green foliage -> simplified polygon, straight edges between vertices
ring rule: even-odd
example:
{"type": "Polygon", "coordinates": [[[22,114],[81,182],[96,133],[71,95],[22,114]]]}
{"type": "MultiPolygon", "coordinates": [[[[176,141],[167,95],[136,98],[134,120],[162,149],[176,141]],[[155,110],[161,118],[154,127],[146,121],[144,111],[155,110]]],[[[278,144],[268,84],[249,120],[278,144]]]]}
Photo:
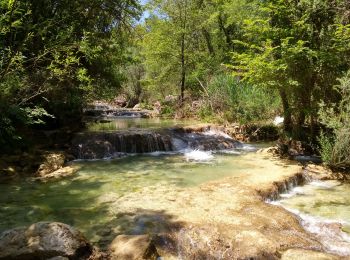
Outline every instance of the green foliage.
{"type": "Polygon", "coordinates": [[[200,119],[204,121],[205,122],[211,122],[216,121],[216,119],[215,114],[213,110],[209,104],[203,104],[199,109],[197,113],[200,119]]]}
{"type": "Polygon", "coordinates": [[[321,157],[324,163],[328,164],[326,165],[331,165],[332,163],[332,158],[334,143],[334,136],[321,132],[319,138],[318,136],[318,140],[320,147],[320,151],[321,157]]]}
{"type": "Polygon", "coordinates": [[[227,66],[232,70],[234,74],[243,77],[244,81],[267,88],[277,89],[280,94],[284,110],[286,129],[299,131],[304,123],[315,124],[317,120],[318,103],[323,100],[327,103],[336,100],[337,96],[332,87],[343,71],[349,69],[348,58],[350,48],[348,34],[348,26],[343,26],[346,22],[342,13],[334,12],[350,6],[342,1],[315,0],[311,1],[301,0],[303,1],[260,1],[260,3],[253,1],[258,6],[256,13],[244,21],[242,40],[235,40],[236,49],[233,53],[231,64],[227,66]]]}
{"type": "Polygon", "coordinates": [[[325,105],[325,103],[321,103],[321,107],[319,111],[319,116],[322,123],[332,131],[332,135],[322,133],[320,139],[321,149],[321,153],[325,163],[334,168],[343,168],[350,169],[350,70],[346,75],[339,80],[339,84],[333,88],[340,94],[341,98],[340,102],[336,104],[334,103],[328,106],[325,105]]]}
{"type": "Polygon", "coordinates": [[[164,117],[168,117],[170,118],[175,116],[175,110],[173,106],[165,105],[164,104],[161,108],[161,115],[164,117]]]}
{"type": "Polygon", "coordinates": [[[130,0],[113,1],[109,0],[58,1],[40,0],[34,1],[0,0],[0,96],[2,119],[0,126],[1,138],[2,143],[10,142],[11,138],[18,139],[18,130],[33,124],[42,123],[50,117],[46,111],[55,116],[56,125],[61,126],[67,123],[76,123],[79,119],[82,107],[88,100],[92,99],[97,95],[103,96],[106,92],[115,94],[123,79],[120,68],[126,63],[126,57],[128,41],[127,31],[133,21],[139,14],[140,8],[137,2],[130,0]]]}
{"type": "Polygon", "coordinates": [[[224,118],[228,121],[234,121],[242,123],[265,121],[266,120],[272,120],[278,113],[280,107],[280,103],[277,94],[272,90],[268,90],[240,81],[235,77],[230,75],[222,74],[217,76],[209,83],[207,91],[212,109],[214,113],[218,113],[221,111],[228,111],[224,114],[224,118]]]}

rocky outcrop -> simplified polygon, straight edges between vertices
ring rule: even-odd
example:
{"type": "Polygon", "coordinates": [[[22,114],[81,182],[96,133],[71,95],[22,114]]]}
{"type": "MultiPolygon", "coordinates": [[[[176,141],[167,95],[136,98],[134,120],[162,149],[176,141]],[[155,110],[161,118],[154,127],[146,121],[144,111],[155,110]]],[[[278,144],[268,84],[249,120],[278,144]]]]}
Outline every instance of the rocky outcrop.
{"type": "Polygon", "coordinates": [[[227,133],[231,135],[234,139],[245,142],[269,141],[274,141],[278,139],[279,137],[279,128],[273,125],[257,125],[253,124],[245,125],[234,124],[232,125],[228,125],[226,128],[227,133]]]}
{"type": "Polygon", "coordinates": [[[257,188],[257,191],[264,200],[274,200],[278,199],[280,194],[283,193],[290,191],[293,188],[297,186],[302,185],[309,179],[309,177],[306,172],[301,172],[297,173],[293,176],[291,176],[286,179],[278,181],[274,181],[271,186],[267,189],[261,189],[257,188]]]}
{"type": "Polygon", "coordinates": [[[72,151],[76,158],[83,159],[99,159],[113,156],[117,153],[146,153],[158,151],[172,151],[171,136],[166,133],[153,132],[140,130],[136,130],[134,131],[121,131],[102,133],[97,132],[91,133],[81,133],[77,135],[72,144],[72,151]]]}
{"type": "Polygon", "coordinates": [[[143,259],[154,260],[158,259],[159,255],[152,239],[149,235],[118,235],[112,242],[109,248],[110,254],[110,260],[139,260],[143,259]]]}
{"type": "Polygon", "coordinates": [[[80,232],[65,224],[57,222],[39,222],[27,227],[17,228],[5,231],[0,234],[0,260],[11,259],[51,259],[49,258],[58,259],[88,259],[93,252],[93,248],[80,232]]]}
{"type": "Polygon", "coordinates": [[[64,175],[62,169],[67,161],[71,159],[71,155],[67,155],[64,151],[51,151],[41,150],[37,149],[39,150],[34,150],[29,153],[25,152],[21,154],[15,155],[7,155],[0,157],[0,181],[6,180],[10,180],[17,177],[24,176],[32,176],[40,178],[44,178],[47,176],[55,176],[57,177],[61,172],[63,177],[64,175]]]}

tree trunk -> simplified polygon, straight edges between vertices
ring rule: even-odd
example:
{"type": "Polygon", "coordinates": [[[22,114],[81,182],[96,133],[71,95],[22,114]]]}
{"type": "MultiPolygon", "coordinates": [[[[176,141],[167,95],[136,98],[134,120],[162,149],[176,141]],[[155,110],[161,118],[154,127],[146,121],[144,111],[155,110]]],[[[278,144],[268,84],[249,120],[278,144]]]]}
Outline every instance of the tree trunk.
{"type": "Polygon", "coordinates": [[[180,94],[180,98],[181,104],[184,100],[184,96],[185,84],[186,76],[185,59],[185,34],[182,34],[181,39],[181,85],[180,94]]]}
{"type": "Polygon", "coordinates": [[[292,124],[290,107],[289,104],[286,91],[280,87],[279,92],[281,99],[284,112],[284,130],[288,132],[289,131],[292,129],[292,124]]]}
{"type": "Polygon", "coordinates": [[[206,29],[202,29],[202,32],[204,37],[206,41],[207,46],[209,54],[212,56],[214,55],[214,50],[211,40],[211,36],[209,32],[206,29]]]}
{"type": "Polygon", "coordinates": [[[218,17],[218,23],[220,30],[224,33],[227,47],[229,48],[227,49],[232,49],[232,41],[231,36],[229,32],[225,26],[225,25],[221,12],[218,17]]]}

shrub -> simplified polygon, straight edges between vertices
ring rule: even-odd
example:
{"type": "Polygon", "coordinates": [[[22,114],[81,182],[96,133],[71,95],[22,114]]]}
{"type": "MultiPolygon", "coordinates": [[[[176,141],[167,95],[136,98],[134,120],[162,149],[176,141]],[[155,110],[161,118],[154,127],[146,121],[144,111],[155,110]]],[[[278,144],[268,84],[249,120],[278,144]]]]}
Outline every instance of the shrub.
{"type": "Polygon", "coordinates": [[[343,78],[339,79],[339,84],[333,88],[339,93],[341,98],[338,104],[332,104],[328,107],[323,103],[321,104],[319,112],[319,117],[321,121],[327,128],[331,130],[332,134],[327,134],[321,133],[319,140],[321,148],[321,154],[326,164],[332,168],[350,169],[350,70],[343,78]]]}
{"type": "Polygon", "coordinates": [[[269,90],[258,86],[250,85],[239,80],[235,77],[230,75],[222,74],[215,77],[208,85],[208,101],[214,113],[219,114],[223,113],[226,120],[230,121],[234,121],[242,123],[256,122],[270,120],[275,116],[280,108],[280,103],[278,95],[273,90],[269,90]]]}

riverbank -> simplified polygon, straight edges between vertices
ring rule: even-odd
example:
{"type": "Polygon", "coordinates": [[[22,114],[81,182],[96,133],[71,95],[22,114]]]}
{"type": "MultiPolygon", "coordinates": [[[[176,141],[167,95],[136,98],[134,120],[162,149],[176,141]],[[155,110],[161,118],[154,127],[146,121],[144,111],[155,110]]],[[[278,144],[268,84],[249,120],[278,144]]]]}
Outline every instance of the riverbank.
{"type": "MultiPolygon", "coordinates": [[[[209,135],[219,133],[223,134],[222,138],[216,136],[200,145],[200,141],[195,141],[192,148],[197,149],[213,150],[233,147],[239,141],[271,141],[276,139],[276,131],[270,127],[241,126],[233,125],[229,127],[213,124],[194,124],[192,120],[153,120],[139,117],[140,113],[146,113],[146,111],[138,110],[112,109],[108,107],[102,107],[98,110],[87,110],[96,112],[98,120],[88,119],[85,128],[77,128],[72,131],[66,129],[51,131],[38,131],[34,140],[34,145],[24,151],[15,151],[11,154],[0,155],[0,181],[6,181],[18,178],[35,177],[45,178],[45,176],[67,176],[65,169],[69,162],[78,159],[100,159],[113,156],[113,153],[119,152],[146,153],[158,151],[175,151],[185,145],[193,142],[189,139],[191,134],[203,134],[208,139],[209,135]],[[172,144],[171,138],[183,139],[182,136],[187,134],[188,136],[176,144],[172,144]],[[120,117],[119,113],[127,113],[127,117],[120,117]],[[101,114],[106,115],[106,119],[102,120],[101,114]],[[113,113],[119,114],[116,118],[113,113]],[[218,144],[214,144],[216,139],[218,144]]],[[[66,171],[71,172],[69,166],[66,171]]]]}

